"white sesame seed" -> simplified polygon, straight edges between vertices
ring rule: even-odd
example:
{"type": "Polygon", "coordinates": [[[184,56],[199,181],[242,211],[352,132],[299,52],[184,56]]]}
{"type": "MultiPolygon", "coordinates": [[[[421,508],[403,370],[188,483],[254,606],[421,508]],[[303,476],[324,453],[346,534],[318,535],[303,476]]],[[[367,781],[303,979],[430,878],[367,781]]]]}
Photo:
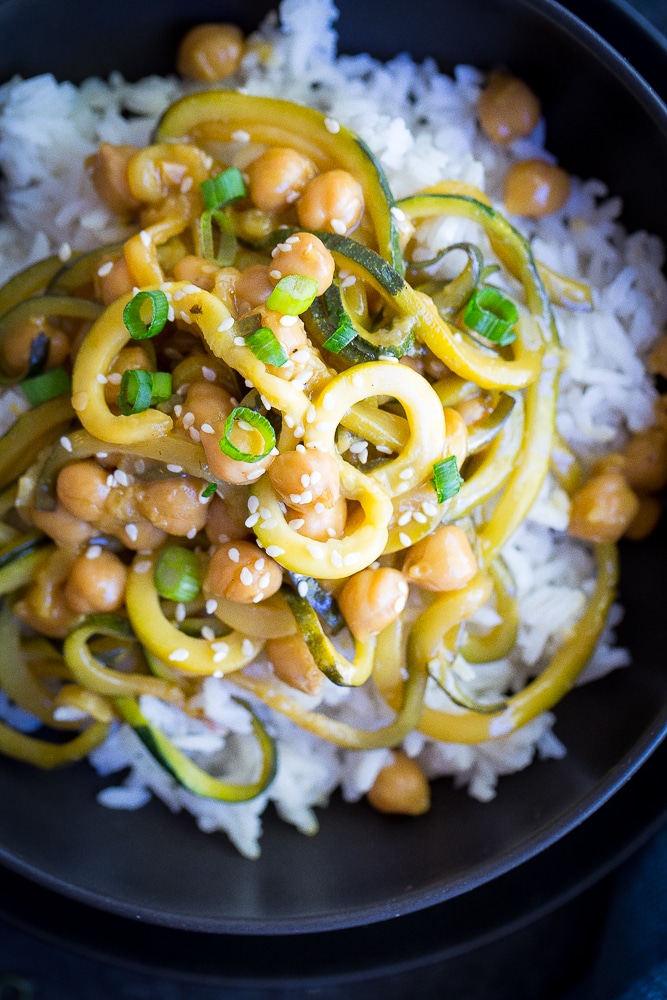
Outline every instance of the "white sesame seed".
{"type": "Polygon", "coordinates": [[[282,272],[276,269],[274,269],[269,272],[269,277],[270,277],[275,280],[280,280],[282,277],[282,272]]]}
{"type": "Polygon", "coordinates": [[[437,515],[438,509],[436,505],[429,501],[424,501],[421,506],[424,513],[429,517],[437,515]]]}
{"type": "Polygon", "coordinates": [[[166,468],[167,468],[168,471],[175,473],[179,473],[183,471],[182,466],[175,464],[168,464],[166,468]]]}
{"type": "Polygon", "coordinates": [[[308,543],[306,546],[308,552],[314,559],[319,560],[324,557],[325,551],[321,546],[314,543],[308,543]]]}
{"type": "Polygon", "coordinates": [[[206,434],[210,434],[215,433],[214,428],[209,423],[205,423],[201,425],[201,432],[206,434]]]}
{"type": "Polygon", "coordinates": [[[122,377],[121,373],[117,372],[111,372],[107,377],[108,382],[113,385],[118,385],[122,382],[122,377]]]}
{"type": "Polygon", "coordinates": [[[194,539],[196,536],[198,532],[196,527],[193,527],[187,532],[186,537],[190,540],[194,539]]]}
{"type": "Polygon", "coordinates": [[[294,428],[293,434],[295,438],[299,439],[303,437],[305,433],[305,429],[300,425],[294,428]]]}
{"type": "Polygon", "coordinates": [[[215,631],[211,627],[207,625],[203,625],[201,628],[200,633],[203,640],[210,641],[215,639],[215,631]]]}
{"type": "Polygon", "coordinates": [[[309,587],[307,581],[303,580],[297,584],[297,592],[302,598],[307,596],[309,587]]]}
{"type": "Polygon", "coordinates": [[[66,262],[71,258],[72,254],[72,250],[70,246],[66,241],[60,247],[58,252],[58,256],[61,262],[66,262]]]}
{"type": "Polygon", "coordinates": [[[187,175],[181,183],[180,188],[181,193],[186,193],[192,189],[194,181],[192,175],[187,175]]]}
{"type": "Polygon", "coordinates": [[[335,408],[335,401],[330,394],[328,394],[322,398],[322,404],[325,410],[330,411],[335,408]]]}
{"type": "Polygon", "coordinates": [[[335,549],[331,551],[330,560],[334,567],[339,568],[343,567],[343,558],[338,550],[335,549]]]}
{"type": "Polygon", "coordinates": [[[307,488],[311,483],[311,477],[308,473],[301,474],[300,480],[302,487],[307,488]]]}
{"type": "Polygon", "coordinates": [[[258,585],[260,590],[265,590],[269,585],[271,581],[271,575],[268,571],[261,576],[258,585]]]}
{"type": "Polygon", "coordinates": [[[399,473],[399,478],[405,481],[414,478],[414,470],[411,468],[406,468],[399,473]]]}
{"type": "Polygon", "coordinates": [[[248,471],[245,478],[249,481],[253,481],[259,478],[263,475],[266,470],[265,468],[260,468],[248,471]]]}
{"type": "Polygon", "coordinates": [[[263,529],[270,530],[277,527],[278,523],[276,519],[272,517],[266,519],[261,523],[260,527],[263,529]]]}
{"type": "Polygon", "coordinates": [[[255,647],[252,641],[248,638],[244,638],[242,644],[242,654],[244,657],[248,657],[252,656],[255,652],[255,647]]]}
{"type": "Polygon", "coordinates": [[[133,567],[133,571],[138,574],[143,574],[147,573],[151,570],[152,566],[152,562],[149,560],[140,560],[135,563],[133,567]]]}
{"type": "Polygon", "coordinates": [[[106,459],[108,457],[108,453],[106,452],[97,452],[96,454],[96,458],[100,460],[106,459]]]}
{"type": "Polygon", "coordinates": [[[240,560],[240,555],[239,550],[235,547],[233,547],[228,550],[227,554],[229,559],[236,563],[240,560]]]}
{"type": "Polygon", "coordinates": [[[284,554],[285,550],[277,545],[269,545],[266,549],[267,555],[273,558],[277,558],[284,554]]]}
{"type": "Polygon", "coordinates": [[[176,621],[180,623],[184,621],[186,616],[186,608],[184,603],[180,602],[176,606],[175,611],[175,615],[176,621]]]}
{"type": "Polygon", "coordinates": [[[420,511],[413,511],[413,519],[418,523],[423,524],[427,523],[427,516],[420,511]]]}
{"type": "Polygon", "coordinates": [[[244,337],[240,336],[236,336],[233,340],[233,344],[236,346],[244,346],[246,345],[246,341],[244,337]]]}
{"type": "Polygon", "coordinates": [[[91,545],[87,550],[85,554],[86,558],[92,560],[97,558],[101,555],[102,551],[102,547],[99,545],[91,545]]]}
{"type": "Polygon", "coordinates": [[[63,448],[67,451],[71,453],[73,450],[72,441],[66,436],[62,436],[60,439],[60,443],[63,448]]]}
{"type": "Polygon", "coordinates": [[[200,443],[201,437],[200,433],[194,426],[189,429],[189,434],[192,441],[196,443],[200,443]]]}
{"type": "Polygon", "coordinates": [[[294,531],[297,531],[303,527],[306,521],[302,518],[294,518],[288,522],[289,527],[294,531]]]}
{"type": "Polygon", "coordinates": [[[224,332],[232,328],[234,324],[234,320],[231,316],[224,319],[220,324],[218,328],[218,332],[224,332]]]}
{"type": "Polygon", "coordinates": [[[401,514],[396,522],[400,526],[404,526],[408,524],[412,519],[413,515],[412,511],[408,510],[401,514]]]}
{"type": "Polygon", "coordinates": [[[402,546],[407,547],[411,546],[412,542],[411,537],[402,531],[399,535],[399,540],[402,546]]]}
{"type": "Polygon", "coordinates": [[[346,235],[347,227],[344,221],[340,219],[336,218],[331,218],[330,223],[331,227],[336,234],[341,235],[346,235]]]}
{"type": "Polygon", "coordinates": [[[314,506],[315,512],[319,514],[320,514],[324,512],[325,508],[324,504],[320,501],[318,501],[314,506]]]}
{"type": "Polygon", "coordinates": [[[97,275],[101,277],[107,276],[113,268],[113,261],[107,261],[99,267],[97,271],[97,275]]]}
{"type": "Polygon", "coordinates": [[[205,380],[213,383],[216,379],[216,372],[212,369],[206,366],[202,366],[202,374],[205,380]]]}
{"type": "Polygon", "coordinates": [[[244,143],[248,143],[250,140],[250,135],[247,131],[242,129],[238,129],[231,133],[231,139],[236,142],[244,143]]]}
{"type": "Polygon", "coordinates": [[[405,596],[399,596],[395,601],[393,608],[395,614],[400,614],[403,610],[405,606],[406,600],[405,596]]]}
{"type": "Polygon", "coordinates": [[[132,523],[125,524],[125,532],[131,541],[136,541],[138,537],[138,529],[136,524],[132,523]]]}
{"type": "Polygon", "coordinates": [[[300,317],[289,315],[282,315],[279,322],[281,326],[285,327],[289,327],[293,326],[298,323],[300,317]]]}
{"type": "Polygon", "coordinates": [[[102,373],[97,373],[96,378],[97,383],[101,385],[103,385],[107,383],[107,377],[102,373]]]}
{"type": "Polygon", "coordinates": [[[256,512],[248,516],[244,523],[247,528],[253,528],[257,524],[260,519],[260,513],[256,512]]]}
{"type": "Polygon", "coordinates": [[[316,412],[315,407],[311,404],[306,414],[306,423],[312,423],[316,418],[316,412]]]}
{"type": "Polygon", "coordinates": [[[213,662],[221,662],[226,658],[229,652],[229,647],[227,643],[221,642],[216,642],[211,644],[211,647],[214,653],[213,658],[213,662]]]}
{"type": "Polygon", "coordinates": [[[174,650],[169,654],[168,659],[174,662],[183,662],[189,658],[189,651],[184,648],[180,648],[174,650]]]}
{"type": "Polygon", "coordinates": [[[384,454],[388,454],[386,455],[392,454],[392,449],[385,445],[376,445],[376,449],[379,453],[384,454]]]}
{"type": "Polygon", "coordinates": [[[357,279],[355,275],[349,275],[341,281],[341,288],[345,289],[352,286],[356,284],[357,279]]]}
{"type": "Polygon", "coordinates": [[[348,566],[353,565],[357,563],[361,557],[361,553],[354,551],[346,554],[343,559],[343,565],[348,566]]]}
{"type": "Polygon", "coordinates": [[[250,586],[253,582],[253,575],[250,569],[246,565],[241,569],[240,578],[241,583],[245,586],[250,586]]]}
{"type": "Polygon", "coordinates": [[[332,134],[337,134],[340,130],[340,123],[336,119],[329,117],[325,117],[324,122],[325,128],[332,134]]]}
{"type": "Polygon", "coordinates": [[[208,614],[214,614],[217,609],[218,605],[217,600],[211,598],[206,601],[205,609],[208,614]]]}

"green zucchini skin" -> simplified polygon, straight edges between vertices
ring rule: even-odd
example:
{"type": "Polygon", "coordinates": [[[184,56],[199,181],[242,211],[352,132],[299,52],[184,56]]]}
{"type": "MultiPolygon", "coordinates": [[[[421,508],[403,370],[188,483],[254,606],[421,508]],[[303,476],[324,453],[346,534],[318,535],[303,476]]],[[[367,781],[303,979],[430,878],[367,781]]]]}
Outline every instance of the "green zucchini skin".
{"type": "Polygon", "coordinates": [[[251,713],[253,731],[262,751],[262,772],[256,782],[249,784],[235,784],[212,776],[198,766],[169,740],[162,731],[148,721],[141,711],[136,699],[129,697],[118,697],[113,700],[120,717],[129,724],[149,752],[163,769],[173,776],[180,785],[197,796],[230,803],[248,801],[260,795],[270,784],[275,776],[277,765],[277,757],[275,744],[248,704],[240,699],[235,699],[251,713]]]}

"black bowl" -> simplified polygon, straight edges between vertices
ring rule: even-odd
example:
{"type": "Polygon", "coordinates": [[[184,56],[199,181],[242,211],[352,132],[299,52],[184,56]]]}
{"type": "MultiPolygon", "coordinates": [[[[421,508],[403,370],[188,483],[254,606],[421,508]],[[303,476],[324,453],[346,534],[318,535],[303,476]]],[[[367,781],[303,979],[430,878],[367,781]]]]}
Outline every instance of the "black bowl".
{"type": "MultiPolygon", "coordinates": [[[[137,812],[111,812],[96,804],[95,793],[104,784],[86,764],[49,775],[0,759],[0,858],[8,867],[50,889],[115,914],[185,930],[248,934],[284,934],[348,927],[409,913],[457,896],[502,875],[557,841],[602,805],[640,766],[667,730],[666,626],[660,571],[666,551],[664,527],[648,543],[623,547],[621,599],[628,610],[620,639],[633,650],[633,666],[570,694],[558,708],[556,732],[569,748],[565,760],[538,763],[522,773],[502,779],[498,799],[482,806],[444,780],[436,782],[432,812],[418,820],[382,817],[363,804],[350,807],[337,798],[321,816],[320,835],[310,840],[268,815],[261,860],[241,859],[223,836],[204,837],[186,815],[171,816],[157,801],[137,812]]],[[[662,182],[667,173],[667,110],[638,74],[596,34],[558,4],[547,0],[417,0],[409,6],[385,0],[380,17],[370,0],[340,0],[340,51],[367,51],[384,58],[405,50],[418,59],[433,55],[445,71],[462,62],[488,68],[501,62],[526,79],[541,96],[548,124],[548,145],[573,173],[603,178],[625,201],[625,222],[667,237],[667,209],[662,182]]],[[[83,12],[77,0],[4,0],[0,5],[0,25],[5,43],[0,54],[0,76],[53,71],[59,78],[78,80],[120,69],[131,79],[172,70],[177,41],[187,27],[201,20],[230,19],[247,29],[255,27],[270,5],[217,0],[90,1],[83,12]]]]}

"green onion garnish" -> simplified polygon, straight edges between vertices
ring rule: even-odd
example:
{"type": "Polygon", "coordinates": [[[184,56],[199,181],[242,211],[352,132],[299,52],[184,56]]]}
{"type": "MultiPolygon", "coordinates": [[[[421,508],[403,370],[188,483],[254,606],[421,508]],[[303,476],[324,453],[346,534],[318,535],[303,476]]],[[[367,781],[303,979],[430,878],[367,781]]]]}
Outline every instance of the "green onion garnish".
{"type": "Polygon", "coordinates": [[[21,384],[24,393],[31,406],[37,406],[51,399],[71,391],[71,381],[67,372],[61,367],[57,367],[25,380],[21,384]]]}
{"type": "Polygon", "coordinates": [[[434,464],[433,469],[433,476],[431,480],[437,493],[439,503],[442,503],[456,495],[459,491],[462,484],[463,480],[459,473],[456,457],[451,456],[434,464]]]}
{"type": "Polygon", "coordinates": [[[463,318],[467,327],[500,346],[506,346],[516,340],[516,335],[512,329],[519,319],[517,307],[497,289],[489,286],[475,290],[465,309],[463,318]]]}
{"type": "Polygon", "coordinates": [[[151,405],[153,389],[153,378],[151,372],[141,369],[129,369],[123,373],[117,400],[117,404],[121,414],[126,416],[143,412],[151,405]]]}
{"type": "Polygon", "coordinates": [[[331,352],[338,353],[344,349],[356,337],[357,332],[346,312],[342,309],[339,315],[338,324],[336,330],[323,343],[323,348],[331,352]]]}
{"type": "Polygon", "coordinates": [[[169,302],[164,292],[160,290],[138,292],[126,305],[123,312],[123,321],[133,339],[146,339],[154,336],[161,332],[167,322],[169,310],[169,302]],[[145,302],[151,302],[151,318],[147,325],[142,318],[142,308],[145,302]]]}
{"type": "Polygon", "coordinates": [[[174,545],[166,547],[160,551],[154,568],[154,583],[157,591],[164,598],[180,602],[192,601],[200,592],[202,580],[202,571],[198,557],[194,552],[181,546],[174,545]]]}
{"type": "Polygon", "coordinates": [[[280,367],[288,362],[288,358],[281,343],[271,329],[267,327],[260,327],[245,338],[246,342],[257,359],[273,366],[280,367]]]}
{"type": "Polygon", "coordinates": [[[172,393],[172,378],[171,373],[165,372],[152,373],[143,369],[130,369],[123,372],[117,402],[121,414],[128,415],[139,413],[156,404],[169,399],[172,393]]]}
{"type": "Polygon", "coordinates": [[[202,492],[201,497],[207,499],[215,494],[217,489],[217,484],[213,482],[209,482],[202,492]]]}
{"type": "Polygon", "coordinates": [[[164,402],[170,398],[172,394],[172,376],[170,372],[158,372],[152,373],[152,393],[150,403],[153,406],[160,402],[164,402]]]}
{"type": "Polygon", "coordinates": [[[295,274],[286,276],[280,279],[269,296],[266,303],[268,308],[286,315],[298,315],[307,310],[314,300],[317,294],[318,284],[316,280],[307,276],[295,274]]]}
{"type": "Polygon", "coordinates": [[[268,455],[274,447],[276,442],[275,433],[270,423],[263,415],[246,407],[238,406],[230,413],[225,422],[224,429],[224,434],[219,443],[220,448],[227,456],[239,461],[252,463],[260,461],[268,455]],[[247,430],[253,429],[258,431],[263,441],[263,449],[258,453],[243,452],[232,443],[230,436],[237,422],[242,429],[247,430]]]}
{"type": "Polygon", "coordinates": [[[236,168],[230,168],[223,171],[214,178],[204,180],[200,186],[206,209],[211,210],[217,209],[246,196],[246,189],[241,172],[236,168]]]}

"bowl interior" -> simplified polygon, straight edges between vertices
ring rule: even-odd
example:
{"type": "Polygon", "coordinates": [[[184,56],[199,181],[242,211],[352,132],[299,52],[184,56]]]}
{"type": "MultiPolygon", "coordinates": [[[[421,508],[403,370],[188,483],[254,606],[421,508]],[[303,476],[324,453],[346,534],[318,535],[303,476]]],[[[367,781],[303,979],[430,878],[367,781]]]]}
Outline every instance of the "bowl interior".
{"type": "MultiPolygon", "coordinates": [[[[641,764],[667,726],[666,622],[658,576],[665,549],[665,528],[647,543],[623,548],[622,600],[628,610],[620,639],[633,650],[633,666],[572,694],[558,707],[556,732],[570,751],[564,760],[543,762],[501,781],[500,794],[491,804],[479,804],[443,780],[436,783],[432,812],[418,820],[381,817],[363,804],[350,807],[337,798],[321,816],[321,833],[309,840],[268,814],[260,861],[241,859],[223,836],[204,837],[187,816],[170,816],[159,802],[135,812],[110,812],[95,803],[95,792],[105,784],[84,764],[49,775],[0,758],[0,859],[17,871],[71,897],[118,914],[191,930],[262,934],[331,929],[387,918],[445,900],[505,872],[556,840],[595,809],[641,764]]],[[[572,172],[599,177],[625,199],[627,224],[667,236],[667,205],[662,192],[667,169],[667,112],[633,70],[584,25],[551,0],[415,0],[407,18],[404,4],[385,0],[380,17],[370,2],[341,0],[339,26],[341,51],[369,51],[383,58],[408,50],[417,60],[433,55],[445,71],[463,62],[486,69],[502,63],[526,79],[542,97],[548,125],[548,145],[572,172]]],[[[142,3],[90,1],[83,18],[78,0],[5,0],[0,5],[0,26],[7,43],[0,54],[0,77],[51,71],[60,78],[78,80],[120,69],[131,79],[172,70],[177,40],[189,25],[204,20],[233,20],[248,30],[257,25],[270,5],[229,0],[146,0],[142,3]]]]}

